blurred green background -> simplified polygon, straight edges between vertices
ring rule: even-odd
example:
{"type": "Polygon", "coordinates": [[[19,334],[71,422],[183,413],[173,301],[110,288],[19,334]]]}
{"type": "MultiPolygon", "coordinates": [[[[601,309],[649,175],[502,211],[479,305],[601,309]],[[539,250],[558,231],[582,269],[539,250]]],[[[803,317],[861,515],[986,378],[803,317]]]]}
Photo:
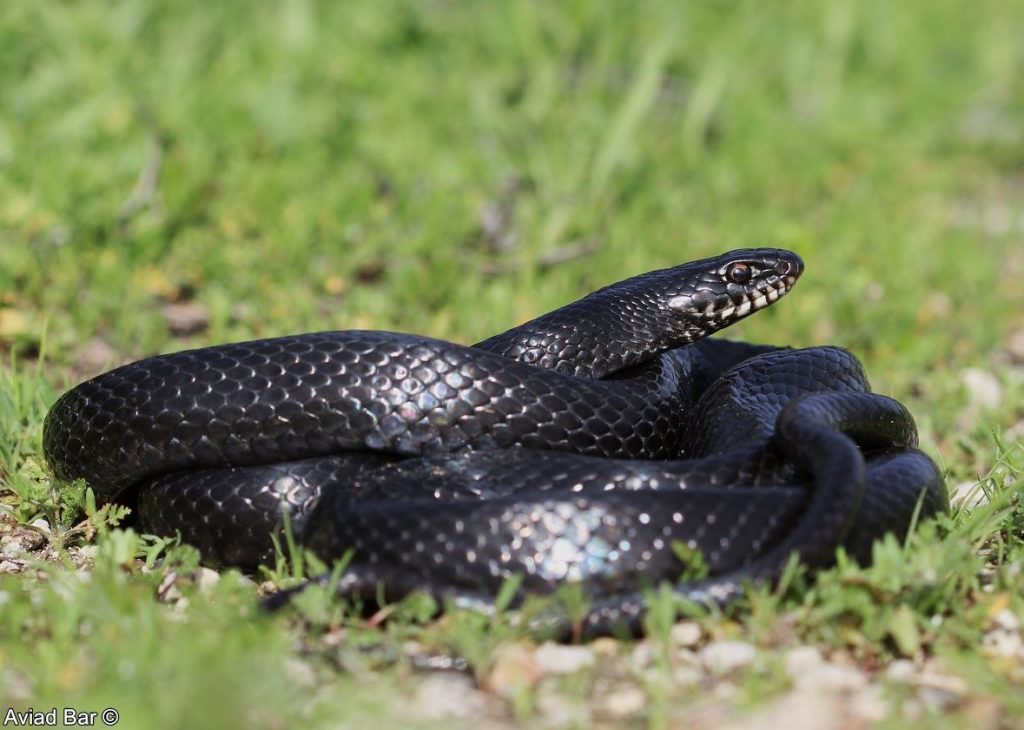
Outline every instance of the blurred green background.
{"type": "MultiPolygon", "coordinates": [[[[797,346],[835,342],[863,358],[876,388],[908,401],[922,428],[924,446],[957,481],[975,479],[997,461],[989,432],[1015,428],[1023,418],[1018,373],[1024,351],[1024,4],[1011,0],[598,2],[268,1],[6,1],[0,7],[0,348],[23,364],[45,351],[45,379],[58,389],[126,359],[203,344],[321,329],[381,328],[473,342],[626,276],[744,246],[792,247],[806,259],[807,273],[786,301],[730,330],[728,336],[797,346]]],[[[38,436],[49,393],[2,424],[9,475],[39,453],[38,436]]]]}
{"type": "Polygon", "coordinates": [[[6,2],[0,14],[0,227],[0,284],[12,329],[31,340],[47,325],[50,355],[64,363],[96,336],[129,357],[177,347],[161,312],[161,300],[195,299],[211,320],[195,343],[326,328],[377,327],[474,341],[620,277],[733,248],[757,245],[789,246],[806,256],[809,271],[793,299],[744,325],[743,335],[798,345],[829,341],[849,346],[888,370],[911,368],[923,379],[935,366],[978,358],[1020,319],[1009,308],[1020,303],[1022,116],[1022,8],[1014,2],[791,2],[771,9],[753,2],[492,3],[406,2],[6,2]]]}

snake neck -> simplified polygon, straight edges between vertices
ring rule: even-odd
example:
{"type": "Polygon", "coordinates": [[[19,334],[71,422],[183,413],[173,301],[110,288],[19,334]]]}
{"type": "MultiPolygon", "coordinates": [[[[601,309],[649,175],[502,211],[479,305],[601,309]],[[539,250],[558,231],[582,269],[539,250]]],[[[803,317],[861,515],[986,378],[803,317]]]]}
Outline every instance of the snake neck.
{"type": "Polygon", "coordinates": [[[643,317],[634,319],[607,308],[602,311],[592,308],[584,300],[559,310],[564,316],[539,318],[507,332],[479,343],[475,347],[521,362],[583,378],[599,379],[646,362],[662,351],[688,343],[705,336],[705,332],[696,326],[679,334],[667,335],[653,318],[643,317]],[[587,308],[585,319],[576,310],[587,308]]]}

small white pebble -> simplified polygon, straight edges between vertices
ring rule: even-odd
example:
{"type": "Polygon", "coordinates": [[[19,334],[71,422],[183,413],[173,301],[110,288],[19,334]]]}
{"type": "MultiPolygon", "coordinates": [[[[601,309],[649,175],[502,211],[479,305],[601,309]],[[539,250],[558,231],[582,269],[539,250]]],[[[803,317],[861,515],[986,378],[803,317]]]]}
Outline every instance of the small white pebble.
{"type": "Polygon", "coordinates": [[[45,533],[49,534],[51,530],[49,522],[43,518],[38,518],[29,524],[33,527],[45,533]]]}
{"type": "Polygon", "coordinates": [[[677,646],[686,647],[690,647],[694,646],[701,640],[703,633],[699,624],[689,621],[684,621],[675,624],[671,630],[671,636],[672,640],[677,646]]]}
{"type": "Polygon", "coordinates": [[[654,663],[656,651],[652,643],[645,641],[637,644],[634,648],[629,657],[629,662],[630,666],[633,671],[640,671],[650,666],[654,663]]]}
{"type": "Polygon", "coordinates": [[[621,648],[620,642],[610,637],[601,637],[590,643],[590,647],[596,656],[605,657],[617,656],[620,652],[621,648]]]}
{"type": "Polygon", "coordinates": [[[508,700],[523,690],[534,687],[542,679],[544,674],[535,658],[536,650],[530,644],[515,642],[503,644],[496,649],[492,658],[492,665],[487,676],[486,684],[494,693],[508,700]]]}
{"type": "Polygon", "coordinates": [[[808,672],[817,670],[823,663],[822,655],[816,647],[810,646],[800,646],[790,650],[785,654],[784,664],[788,674],[795,683],[806,677],[808,672]]]}
{"type": "Polygon", "coordinates": [[[636,714],[643,710],[647,703],[647,695],[637,687],[623,687],[613,690],[605,695],[601,707],[603,713],[617,719],[625,718],[636,714]]]}
{"type": "Polygon", "coordinates": [[[837,692],[849,693],[859,691],[868,685],[868,679],[857,667],[832,664],[825,664],[812,674],[811,686],[822,689],[837,692]]]}
{"type": "Polygon", "coordinates": [[[783,727],[787,730],[840,730],[849,726],[837,700],[823,693],[808,691],[794,691],[783,695],[773,702],[766,703],[748,717],[728,723],[713,725],[731,730],[756,730],[783,727]]]}
{"type": "Polygon", "coordinates": [[[976,368],[967,368],[961,372],[961,379],[968,392],[969,401],[973,405],[988,408],[995,408],[1000,405],[1003,397],[1003,389],[998,379],[990,372],[976,368]]]}
{"type": "Polygon", "coordinates": [[[1017,329],[1008,336],[1006,343],[1006,349],[1016,362],[1024,362],[1024,329],[1017,329]]]}
{"type": "Polygon", "coordinates": [[[1002,630],[995,630],[984,633],[981,643],[982,651],[989,656],[995,657],[1010,658],[1016,657],[1020,653],[1024,653],[1024,641],[1019,633],[1002,630]]]}
{"type": "Polygon", "coordinates": [[[700,665],[700,659],[696,651],[692,649],[682,648],[676,652],[675,657],[680,664],[691,666],[696,666],[700,665]]]}
{"type": "Polygon", "coordinates": [[[4,671],[5,691],[5,701],[11,703],[27,703],[33,699],[37,694],[33,682],[26,676],[12,669],[8,669],[4,671]]]}
{"type": "Polygon", "coordinates": [[[914,679],[914,683],[922,687],[927,687],[943,691],[951,695],[962,696],[967,694],[969,690],[969,686],[965,679],[960,676],[937,671],[934,669],[926,669],[914,679]]]}
{"type": "Polygon", "coordinates": [[[908,682],[912,680],[916,671],[913,662],[907,659],[897,659],[890,663],[885,672],[887,677],[893,681],[902,682],[908,682]]]}
{"type": "Polygon", "coordinates": [[[1003,609],[997,613],[992,617],[992,621],[995,627],[1008,631],[1016,631],[1020,629],[1021,625],[1020,619],[1009,609],[1003,609]]]}
{"type": "Polygon", "coordinates": [[[690,687],[698,685],[704,678],[704,674],[696,667],[691,665],[689,666],[680,666],[673,669],[672,674],[673,684],[677,687],[690,687]]]}
{"type": "Polygon", "coordinates": [[[466,718],[483,710],[485,703],[484,697],[474,686],[471,680],[466,676],[449,672],[439,672],[428,675],[417,687],[412,703],[413,715],[429,720],[436,720],[448,718],[466,718]]]}
{"type": "Polygon", "coordinates": [[[173,571],[164,575],[160,583],[157,588],[157,596],[159,600],[167,602],[172,602],[182,598],[182,594],[176,583],[177,579],[177,574],[173,571]]]}
{"type": "Polygon", "coordinates": [[[719,675],[727,674],[731,672],[750,665],[756,659],[756,650],[751,644],[739,641],[718,641],[709,644],[699,651],[699,655],[706,668],[713,673],[719,675]]]}
{"type": "Polygon", "coordinates": [[[197,572],[195,580],[198,588],[201,592],[209,592],[213,587],[219,583],[221,576],[217,571],[204,567],[200,567],[197,572]]]}
{"type": "Polygon", "coordinates": [[[26,567],[25,561],[14,559],[7,559],[5,560],[0,560],[0,574],[19,573],[26,567]]]}
{"type": "Polygon", "coordinates": [[[796,648],[788,652],[785,658],[786,669],[795,685],[801,689],[822,690],[847,693],[859,690],[866,686],[868,682],[867,677],[856,667],[826,662],[815,647],[805,646],[796,648]]]}
{"type": "Polygon", "coordinates": [[[402,643],[401,648],[402,653],[407,657],[411,657],[423,654],[425,650],[422,644],[415,640],[408,640],[402,643]]]}
{"type": "Polygon", "coordinates": [[[572,674],[595,664],[595,658],[593,653],[588,647],[580,646],[568,646],[547,642],[539,647],[534,654],[534,658],[542,671],[548,674],[572,674]]]}
{"type": "Polygon", "coordinates": [[[952,505],[979,506],[988,502],[989,498],[984,489],[982,489],[977,480],[960,482],[953,486],[950,492],[950,502],[952,505]]]}

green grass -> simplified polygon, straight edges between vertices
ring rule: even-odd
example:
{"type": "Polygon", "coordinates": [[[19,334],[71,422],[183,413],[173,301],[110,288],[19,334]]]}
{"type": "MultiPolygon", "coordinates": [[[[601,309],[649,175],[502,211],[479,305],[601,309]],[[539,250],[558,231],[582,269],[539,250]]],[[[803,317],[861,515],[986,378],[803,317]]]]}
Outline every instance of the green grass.
{"type": "MultiPolygon", "coordinates": [[[[1022,663],[990,657],[976,647],[1003,607],[1024,618],[1024,551],[1021,346],[1010,342],[1024,330],[1024,211],[1020,171],[1024,158],[1024,5],[1003,0],[880,2],[507,3],[379,2],[39,2],[0,3],[0,421],[0,491],[11,523],[47,519],[60,549],[77,546],[95,530],[96,567],[85,574],[58,559],[0,579],[0,705],[116,707],[129,727],[355,725],[382,713],[392,724],[407,723],[417,681],[396,657],[407,640],[468,657],[482,685],[495,652],[521,634],[507,619],[462,614],[422,627],[423,606],[405,605],[383,629],[365,625],[313,593],[296,616],[268,618],[256,612],[252,586],[228,576],[211,590],[194,586],[194,552],[121,530],[107,512],[77,530],[86,493],[50,483],[40,452],[41,419],[58,392],[109,363],[194,345],[320,329],[373,327],[474,342],[618,278],[737,247],[778,244],[802,253],[808,272],[787,300],[730,331],[730,336],[800,346],[835,342],[862,357],[876,389],[907,402],[950,484],[978,482],[992,500],[922,530],[905,546],[884,542],[870,570],[842,564],[811,584],[798,574],[779,592],[760,591],[726,614],[699,617],[710,636],[752,639],[770,656],[804,640],[873,668],[903,656],[940,656],[968,680],[972,696],[1010,724],[1024,722],[1022,663]],[[210,323],[198,333],[175,337],[162,310],[170,301],[202,308],[210,323]],[[985,405],[963,385],[968,367],[990,373],[1001,387],[999,402],[985,405]],[[186,603],[156,599],[173,571],[186,603]]],[[[639,719],[655,726],[683,716],[702,697],[669,681],[673,660],[667,648],[656,672],[640,680],[651,701],[639,719]]],[[[738,706],[757,709],[784,690],[768,663],[744,676],[738,706]]],[[[499,703],[513,720],[529,723],[539,700],[529,688],[499,703]]],[[[945,716],[919,716],[921,725],[979,726],[970,702],[945,716]]],[[[583,704],[601,692],[601,677],[585,675],[562,688],[583,704]]],[[[652,618],[652,641],[667,642],[669,605],[652,618]]]]}

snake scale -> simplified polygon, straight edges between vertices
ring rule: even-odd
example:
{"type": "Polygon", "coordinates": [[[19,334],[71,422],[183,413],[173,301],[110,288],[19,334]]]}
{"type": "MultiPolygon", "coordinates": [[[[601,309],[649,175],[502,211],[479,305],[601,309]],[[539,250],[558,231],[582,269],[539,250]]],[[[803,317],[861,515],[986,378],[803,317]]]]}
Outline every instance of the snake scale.
{"type": "Polygon", "coordinates": [[[221,345],[143,359],[96,377],[63,394],[44,422],[44,451],[60,479],[85,478],[100,499],[131,504],[144,531],[180,535],[213,562],[251,568],[272,558],[272,539],[286,512],[301,542],[328,563],[352,555],[338,592],[372,601],[382,587],[390,600],[420,589],[458,604],[488,607],[504,580],[521,575],[519,595],[546,594],[569,582],[582,586],[589,606],[581,627],[586,635],[642,626],[645,589],[670,580],[681,595],[697,601],[730,601],[748,581],[776,580],[794,552],[811,569],[827,566],[841,545],[858,560],[869,560],[872,541],[887,532],[906,534],[915,513],[925,517],[949,508],[944,483],[934,463],[918,449],[915,421],[899,402],[872,392],[858,359],[841,347],[782,348],[707,337],[788,294],[805,267],[798,255],[779,249],[748,249],[635,276],[471,347],[419,336],[379,331],[333,331],[221,345]],[[701,578],[679,579],[686,566],[680,545],[699,553],[704,570],[701,578]]]}

